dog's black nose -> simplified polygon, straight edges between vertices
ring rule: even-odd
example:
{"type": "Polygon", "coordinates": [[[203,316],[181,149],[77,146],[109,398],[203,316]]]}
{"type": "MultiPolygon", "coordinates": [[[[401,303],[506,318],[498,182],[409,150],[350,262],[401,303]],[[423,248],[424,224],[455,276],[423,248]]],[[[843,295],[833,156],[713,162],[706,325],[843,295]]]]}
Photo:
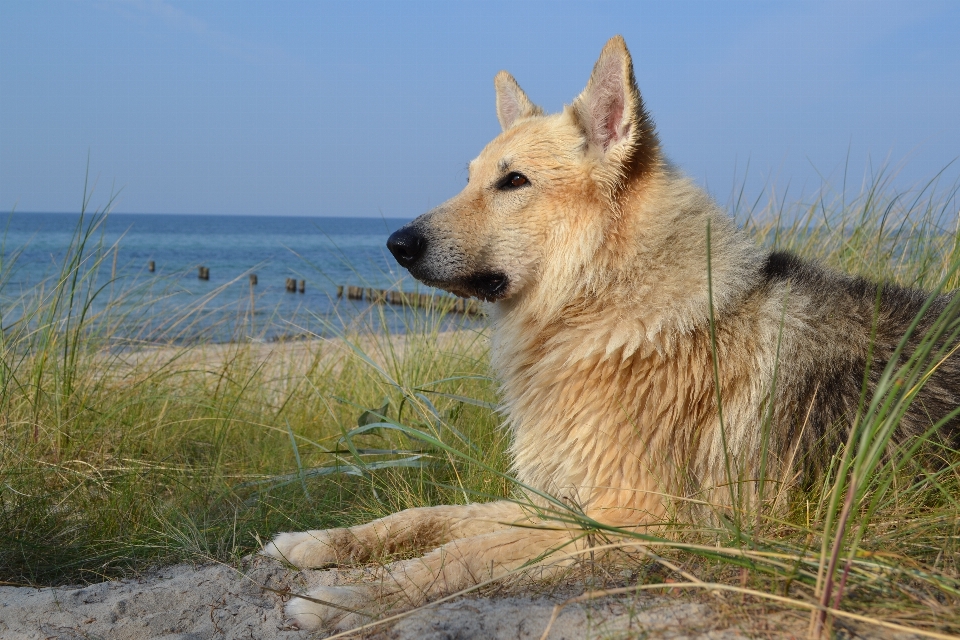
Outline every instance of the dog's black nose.
{"type": "Polygon", "coordinates": [[[391,234],[387,241],[387,246],[398,262],[405,267],[409,267],[414,264],[421,255],[426,247],[426,240],[417,230],[403,228],[391,234]]]}

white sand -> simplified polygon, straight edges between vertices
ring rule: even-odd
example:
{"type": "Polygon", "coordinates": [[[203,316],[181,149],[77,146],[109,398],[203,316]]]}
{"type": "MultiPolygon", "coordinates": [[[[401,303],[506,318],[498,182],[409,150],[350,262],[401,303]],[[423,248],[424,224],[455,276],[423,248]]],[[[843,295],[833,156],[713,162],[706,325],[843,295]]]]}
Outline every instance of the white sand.
{"type": "MultiPolygon", "coordinates": [[[[80,587],[44,588],[0,587],[0,640],[159,639],[165,640],[246,639],[259,640],[325,638],[331,633],[302,631],[289,626],[283,616],[281,595],[263,588],[302,590],[309,584],[340,584],[356,580],[360,571],[293,571],[268,558],[254,557],[243,561],[241,571],[222,565],[195,566],[183,564],[158,569],[139,578],[80,587]]],[[[734,593],[720,599],[684,594],[654,595],[648,592],[637,595],[610,597],[565,607],[551,629],[549,640],[621,640],[626,638],[739,640],[745,638],[806,638],[807,613],[794,611],[769,612],[756,604],[744,606],[734,593]]],[[[349,636],[371,640],[539,640],[547,625],[555,604],[582,592],[582,585],[563,584],[547,588],[547,594],[489,587],[480,595],[466,596],[450,602],[422,607],[397,620],[349,636]]],[[[872,625],[845,625],[844,637],[913,640],[919,636],[889,632],[872,625]]]]}
{"type": "MultiPolygon", "coordinates": [[[[246,562],[242,573],[220,564],[197,567],[182,564],[160,569],[137,579],[100,583],[81,588],[44,588],[0,587],[0,636],[3,640],[96,638],[134,640],[161,638],[165,640],[197,640],[209,638],[295,639],[328,636],[300,631],[285,625],[280,595],[261,589],[258,583],[280,590],[318,583],[335,584],[351,578],[349,574],[332,571],[294,572],[269,559],[256,558],[246,562]]],[[[548,636],[554,640],[565,638],[629,637],[686,638],[732,639],[747,637],[725,626],[708,605],[660,596],[609,598],[583,606],[566,606],[548,636]]],[[[398,622],[364,632],[361,637],[434,640],[459,639],[538,639],[543,632],[556,602],[564,597],[469,597],[416,611],[398,622]]]]}

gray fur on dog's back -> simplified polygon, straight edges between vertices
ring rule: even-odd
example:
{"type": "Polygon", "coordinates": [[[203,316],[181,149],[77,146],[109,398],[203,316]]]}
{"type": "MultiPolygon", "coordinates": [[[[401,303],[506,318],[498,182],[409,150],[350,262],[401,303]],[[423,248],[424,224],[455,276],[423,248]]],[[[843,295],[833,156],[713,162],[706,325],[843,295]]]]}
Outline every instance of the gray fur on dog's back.
{"type": "MultiPolygon", "coordinates": [[[[941,337],[932,357],[920,364],[921,371],[934,369],[899,422],[893,441],[900,442],[922,435],[960,406],[960,354],[950,349],[956,347],[957,294],[940,295],[931,301],[927,292],[840,274],[782,251],[770,254],[764,262],[756,295],[763,295],[772,288],[787,285],[791,296],[803,302],[804,326],[786,331],[778,382],[777,404],[785,408],[779,424],[779,436],[787,444],[800,440],[801,461],[808,480],[818,473],[845,440],[857,415],[866,411],[890,359],[927,304],[926,311],[913,330],[897,361],[902,366],[935,324],[947,325],[946,336],[955,336],[948,346],[941,337]]],[[[957,448],[960,435],[960,417],[954,415],[939,429],[939,437],[948,447],[957,448]]]]}

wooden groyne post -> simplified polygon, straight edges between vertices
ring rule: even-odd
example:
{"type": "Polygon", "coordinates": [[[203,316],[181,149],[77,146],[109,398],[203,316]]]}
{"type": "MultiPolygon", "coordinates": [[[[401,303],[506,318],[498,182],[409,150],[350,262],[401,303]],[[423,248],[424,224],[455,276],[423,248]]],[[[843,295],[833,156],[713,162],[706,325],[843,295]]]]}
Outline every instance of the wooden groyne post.
{"type": "Polygon", "coordinates": [[[469,315],[476,315],[481,313],[482,309],[478,300],[472,299],[467,300],[444,295],[436,295],[428,293],[414,294],[401,291],[359,287],[350,285],[338,285],[337,290],[337,298],[343,298],[345,293],[347,299],[354,300],[365,300],[372,304],[387,304],[426,309],[436,309],[447,308],[451,312],[469,315]]]}
{"type": "Polygon", "coordinates": [[[299,289],[299,293],[304,294],[306,286],[306,281],[302,279],[298,281],[296,278],[286,278],[285,287],[287,292],[296,293],[299,289]]]}
{"type": "Polygon", "coordinates": [[[357,300],[363,300],[363,291],[360,287],[352,286],[346,286],[346,295],[348,299],[357,300]]]}
{"type": "Polygon", "coordinates": [[[209,268],[204,266],[200,266],[198,272],[198,279],[208,281],[210,278],[210,273],[209,268]]]}

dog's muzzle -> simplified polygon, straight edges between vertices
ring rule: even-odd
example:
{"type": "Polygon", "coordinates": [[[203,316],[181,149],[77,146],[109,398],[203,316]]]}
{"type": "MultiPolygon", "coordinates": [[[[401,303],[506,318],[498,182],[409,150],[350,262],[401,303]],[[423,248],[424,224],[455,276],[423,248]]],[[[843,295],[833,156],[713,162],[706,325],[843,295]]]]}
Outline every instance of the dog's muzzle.
{"type": "Polygon", "coordinates": [[[429,243],[428,238],[415,227],[404,227],[392,234],[387,241],[388,248],[400,265],[408,269],[413,276],[425,284],[443,289],[463,298],[475,297],[492,303],[502,298],[508,293],[510,281],[507,275],[496,270],[484,269],[475,270],[465,273],[444,273],[444,269],[437,270],[437,266],[430,264],[430,260],[425,258],[429,243]]]}

